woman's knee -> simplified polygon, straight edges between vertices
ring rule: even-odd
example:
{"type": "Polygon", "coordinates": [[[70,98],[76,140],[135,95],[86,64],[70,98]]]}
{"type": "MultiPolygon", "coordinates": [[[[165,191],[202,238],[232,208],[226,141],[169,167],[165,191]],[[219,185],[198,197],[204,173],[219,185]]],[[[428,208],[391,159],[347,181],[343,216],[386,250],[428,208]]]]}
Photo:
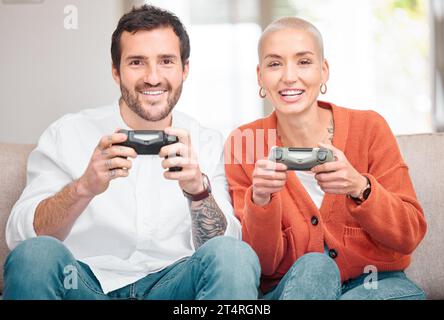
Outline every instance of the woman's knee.
{"type": "Polygon", "coordinates": [[[361,284],[343,293],[340,299],[343,300],[425,300],[426,296],[423,290],[405,276],[404,272],[383,272],[380,274],[376,274],[371,280],[366,277],[363,279],[361,284]]]}
{"type": "Polygon", "coordinates": [[[324,254],[320,253],[309,253],[300,257],[292,266],[281,281],[277,289],[278,299],[328,299],[337,299],[340,294],[341,283],[339,270],[336,264],[331,258],[324,254]]]}
{"type": "Polygon", "coordinates": [[[322,253],[307,253],[294,262],[290,269],[287,272],[287,278],[295,278],[300,280],[303,279],[310,282],[316,280],[327,282],[339,287],[341,279],[339,269],[336,263],[331,258],[326,255],[322,253]]]}

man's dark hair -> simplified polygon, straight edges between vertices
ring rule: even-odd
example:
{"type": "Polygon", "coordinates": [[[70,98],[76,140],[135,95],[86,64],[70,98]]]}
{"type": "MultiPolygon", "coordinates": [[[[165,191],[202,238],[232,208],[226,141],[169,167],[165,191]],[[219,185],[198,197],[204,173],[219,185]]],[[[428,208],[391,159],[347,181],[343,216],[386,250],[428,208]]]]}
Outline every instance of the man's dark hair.
{"type": "Polygon", "coordinates": [[[190,47],[189,38],[185,28],[177,16],[170,12],[151,5],[144,5],[137,8],[133,7],[131,11],[122,16],[112,36],[111,53],[113,65],[118,71],[120,70],[121,52],[121,46],[120,41],[122,33],[126,31],[134,34],[138,31],[143,30],[147,30],[147,31],[159,28],[171,27],[180,40],[180,51],[182,64],[184,68],[190,54],[190,47]]]}

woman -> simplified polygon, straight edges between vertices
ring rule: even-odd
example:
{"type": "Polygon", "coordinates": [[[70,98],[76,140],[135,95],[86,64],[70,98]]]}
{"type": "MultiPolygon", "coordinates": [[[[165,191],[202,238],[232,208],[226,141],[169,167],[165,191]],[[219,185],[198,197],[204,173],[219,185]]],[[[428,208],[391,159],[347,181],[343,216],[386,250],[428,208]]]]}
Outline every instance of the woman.
{"type": "Polygon", "coordinates": [[[226,172],[236,213],[242,223],[244,240],[251,245],[259,257],[262,269],[261,288],[265,299],[425,299],[424,292],[408,279],[402,271],[410,264],[410,255],[425,235],[426,223],[408,174],[408,169],[402,158],[395,138],[385,120],[377,112],[346,109],[327,102],[318,101],[319,93],[326,93],[330,67],[324,58],[322,38],[318,30],[310,23],[301,19],[291,17],[279,19],[266,28],[259,42],[259,63],[257,70],[260,97],[269,99],[275,110],[270,116],[242,126],[233,132],[226,143],[226,172]],[[285,165],[267,160],[268,151],[275,145],[289,147],[326,147],[333,151],[335,161],[316,166],[310,172],[288,171],[285,165]],[[242,145],[234,143],[240,137],[242,145]]]}

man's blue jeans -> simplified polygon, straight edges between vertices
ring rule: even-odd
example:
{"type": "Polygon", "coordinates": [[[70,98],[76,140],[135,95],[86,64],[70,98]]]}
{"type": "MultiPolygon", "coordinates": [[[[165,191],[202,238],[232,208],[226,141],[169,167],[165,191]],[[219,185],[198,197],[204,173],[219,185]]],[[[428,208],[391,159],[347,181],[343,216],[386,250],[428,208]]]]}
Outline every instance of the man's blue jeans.
{"type": "Polygon", "coordinates": [[[354,279],[341,283],[339,270],[335,262],[327,255],[320,253],[308,253],[299,258],[293,265],[281,280],[278,285],[264,295],[262,298],[272,300],[303,300],[307,299],[334,300],[399,300],[403,299],[420,300],[425,299],[425,293],[411,281],[410,281],[402,271],[386,272],[378,272],[374,279],[369,282],[369,274],[364,274],[354,279]]]}
{"type": "Polygon", "coordinates": [[[5,262],[4,273],[4,299],[160,299],[184,300],[203,299],[257,299],[260,274],[259,260],[253,250],[245,243],[230,237],[216,237],[206,242],[190,258],[185,258],[156,273],[148,275],[136,282],[114,291],[104,294],[98,281],[87,265],[75,259],[65,246],[55,238],[45,236],[41,236],[24,241],[12,251],[5,262]],[[67,289],[64,271],[66,266],[70,266],[79,276],[75,287],[72,281],[67,289]]]}

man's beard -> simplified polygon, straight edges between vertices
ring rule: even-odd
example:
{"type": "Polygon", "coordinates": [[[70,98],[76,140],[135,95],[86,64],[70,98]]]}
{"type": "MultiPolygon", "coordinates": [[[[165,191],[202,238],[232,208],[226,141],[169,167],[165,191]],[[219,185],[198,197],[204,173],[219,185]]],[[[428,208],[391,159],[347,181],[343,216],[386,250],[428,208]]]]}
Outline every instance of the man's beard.
{"type": "MultiPolygon", "coordinates": [[[[167,102],[167,107],[163,110],[157,115],[152,114],[149,109],[147,110],[142,107],[141,102],[137,98],[137,93],[133,94],[130,91],[130,90],[121,83],[120,86],[122,98],[130,109],[136,114],[144,120],[153,122],[162,120],[166,118],[170,113],[179,100],[182,91],[183,83],[182,82],[176,91],[172,91],[171,86],[168,84],[166,88],[167,92],[171,92],[171,96],[168,97],[167,102]]],[[[136,92],[144,90],[136,89],[136,92]]],[[[148,88],[156,88],[152,86],[148,88]]]]}

